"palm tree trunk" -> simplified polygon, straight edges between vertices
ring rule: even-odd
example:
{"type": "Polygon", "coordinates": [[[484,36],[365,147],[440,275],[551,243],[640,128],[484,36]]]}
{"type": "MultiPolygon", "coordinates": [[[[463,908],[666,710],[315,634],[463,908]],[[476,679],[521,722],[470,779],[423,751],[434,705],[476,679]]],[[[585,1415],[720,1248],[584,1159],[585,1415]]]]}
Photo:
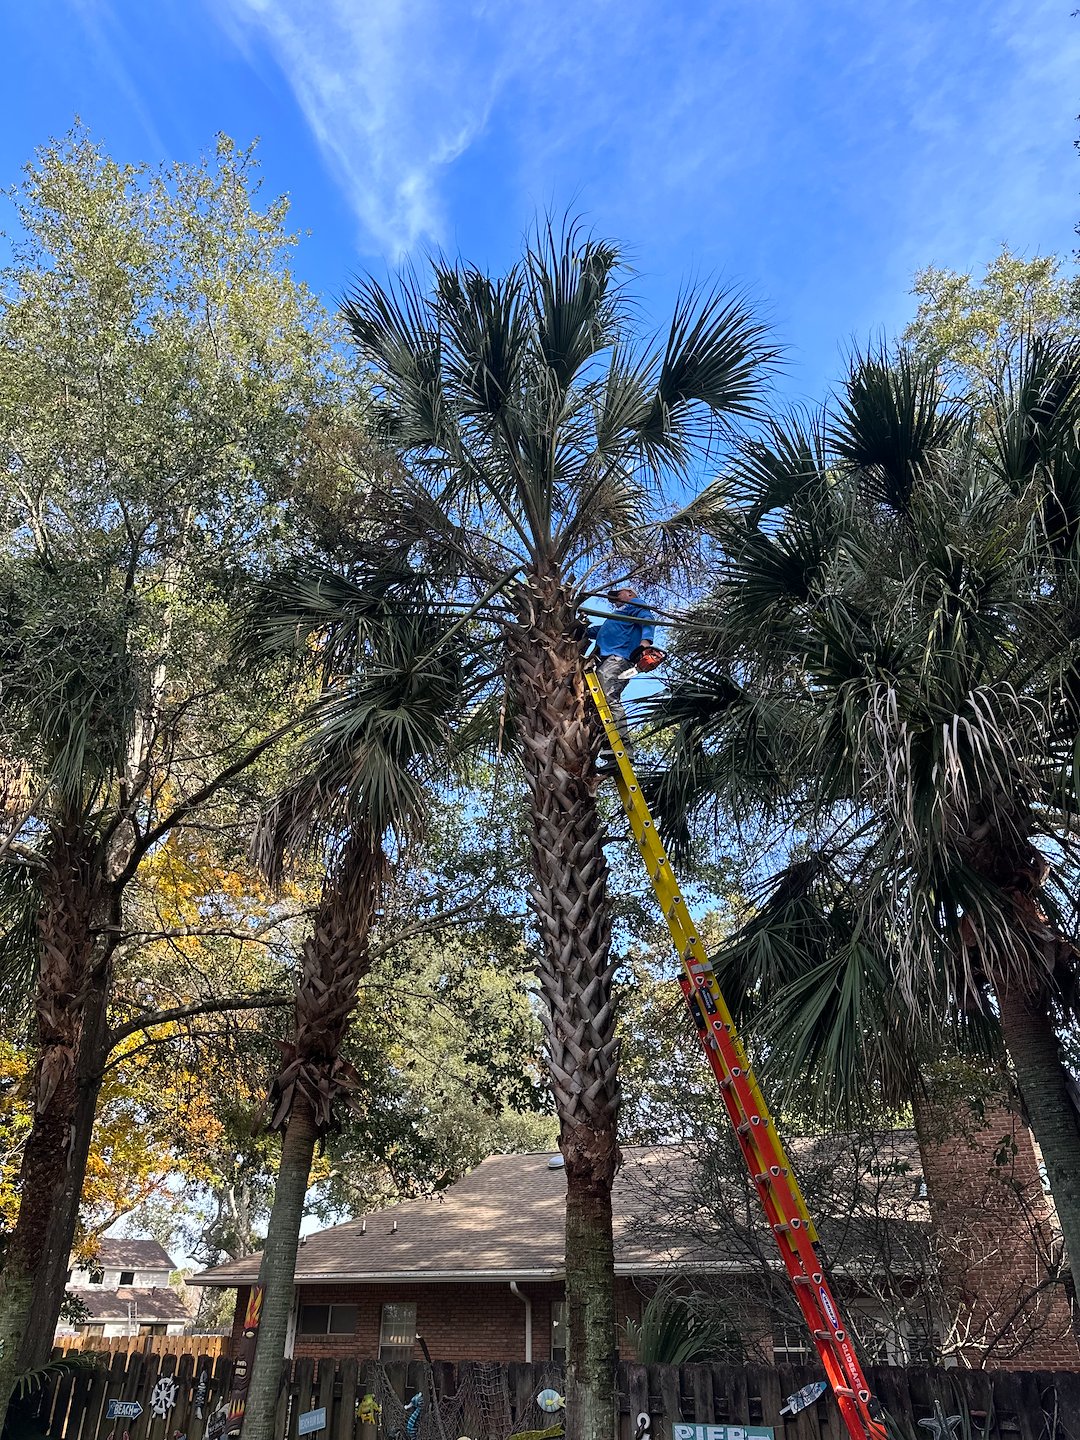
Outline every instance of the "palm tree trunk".
{"type": "Polygon", "coordinates": [[[30,1087],[34,1117],[20,1166],[20,1206],[0,1277],[0,1426],[2,1430],[35,1300],[35,1289],[46,1265],[52,1228],[67,1219],[62,1196],[81,1185],[73,1144],[80,1092],[78,1068],[87,1017],[96,1026],[98,1009],[106,1004],[108,975],[95,972],[95,926],[102,883],[97,847],[73,826],[54,832],[39,918],[41,961],[35,1004],[39,1047],[30,1087]]]}
{"type": "Polygon", "coordinates": [[[299,1093],[293,1105],[284,1132],[274,1199],[260,1265],[259,1283],[265,1287],[261,1321],[243,1421],[243,1440],[274,1440],[276,1409],[294,1290],[294,1277],[300,1230],[317,1136],[314,1109],[306,1095],[299,1093]]]}
{"type": "MultiPolygon", "coordinates": [[[[1046,996],[1031,994],[1020,989],[999,987],[997,995],[1002,1031],[1033,1134],[1041,1150],[1066,1250],[1076,1277],[1080,1245],[1080,1123],[1067,1087],[1067,1071],[1046,996]]],[[[1080,1329],[1080,1319],[1074,1306],[1074,1328],[1080,1329]]]]}
{"type": "Polygon", "coordinates": [[[560,1127],[567,1182],[565,1267],[569,1338],[566,1383],[566,1440],[610,1440],[615,1424],[615,1369],[616,1355],[611,1190],[619,1160],[617,1126],[619,1100],[618,1057],[612,989],[611,928],[603,839],[591,782],[599,736],[588,707],[575,609],[556,576],[539,574],[520,588],[517,598],[519,621],[509,639],[531,809],[532,903],[541,938],[539,975],[546,1002],[547,1059],[560,1127]]]}
{"type": "Polygon", "coordinates": [[[259,1277],[264,1289],[262,1314],[242,1426],[243,1440],[273,1440],[275,1413],[294,1287],[295,1266],[305,1199],[316,1140],[331,1125],[334,1102],[356,1087],[356,1074],[339,1053],[362,981],[370,965],[368,938],[386,873],[385,857],[377,838],[358,826],[346,843],[333,873],[327,879],[312,933],[304,947],[299,968],[293,1034],[285,1049],[285,1063],[271,1090],[272,1126],[284,1129],[281,1158],[259,1277]]]}
{"type": "Polygon", "coordinates": [[[63,1187],[54,1208],[45,1251],[35,1279],[32,1308],[24,1334],[19,1363],[20,1370],[35,1369],[49,1361],[66,1289],[67,1276],[78,1223],[81,1194],[95,1122],[97,1103],[108,1053],[107,996],[103,988],[97,988],[88,997],[83,1020],[83,1038],[76,1067],[75,1109],[72,1117],[70,1155],[63,1187]]]}

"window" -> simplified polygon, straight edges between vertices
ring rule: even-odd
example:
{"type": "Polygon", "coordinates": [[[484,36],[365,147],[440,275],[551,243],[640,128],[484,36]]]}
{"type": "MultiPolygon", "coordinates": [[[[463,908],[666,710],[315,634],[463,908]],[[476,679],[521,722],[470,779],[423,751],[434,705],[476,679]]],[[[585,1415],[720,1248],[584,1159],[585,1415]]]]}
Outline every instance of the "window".
{"type": "Polygon", "coordinates": [[[382,1306],[379,1359],[384,1362],[405,1361],[411,1359],[416,1333],[416,1305],[412,1303],[387,1303],[382,1306]]]}
{"type": "Polygon", "coordinates": [[[102,1285],[104,1282],[104,1270],[99,1267],[90,1267],[88,1274],[88,1283],[91,1285],[102,1285]]]}
{"type": "Polygon", "coordinates": [[[355,1334],[358,1308],[354,1305],[301,1305],[299,1317],[299,1331],[303,1334],[355,1334]]]}
{"type": "Polygon", "coordinates": [[[139,1334],[148,1336],[163,1335],[167,1334],[167,1324],[161,1323],[146,1323],[139,1326],[139,1334]]]}
{"type": "Polygon", "coordinates": [[[887,1315],[878,1311],[860,1311],[856,1309],[852,1314],[855,1329],[868,1362],[872,1364],[903,1365],[907,1359],[907,1347],[899,1326],[887,1315]]]}
{"type": "Polygon", "coordinates": [[[135,1282],[135,1272],[132,1270],[122,1270],[119,1274],[118,1286],[133,1286],[135,1282]]]}
{"type": "Polygon", "coordinates": [[[551,1325],[550,1354],[553,1362],[565,1363],[567,1347],[567,1337],[566,1306],[565,1301],[557,1300],[551,1302],[551,1325]]]}
{"type": "Polygon", "coordinates": [[[328,1333],[333,1334],[355,1334],[357,1322],[357,1307],[349,1305],[332,1305],[330,1311],[328,1333]]]}
{"type": "Polygon", "coordinates": [[[773,1337],[774,1364],[800,1364],[809,1357],[810,1349],[809,1334],[802,1326],[793,1323],[776,1326],[773,1337]]]}
{"type": "Polygon", "coordinates": [[[299,1329],[302,1334],[328,1334],[330,1307],[325,1305],[301,1305],[299,1319],[299,1329]]]}
{"type": "Polygon", "coordinates": [[[104,1323],[93,1323],[83,1325],[79,1327],[79,1333],[88,1336],[104,1336],[104,1323]]]}
{"type": "Polygon", "coordinates": [[[940,1336],[930,1318],[924,1314],[910,1314],[905,1317],[905,1328],[907,1336],[907,1346],[910,1362],[917,1364],[939,1364],[941,1359],[941,1343],[940,1336]]]}

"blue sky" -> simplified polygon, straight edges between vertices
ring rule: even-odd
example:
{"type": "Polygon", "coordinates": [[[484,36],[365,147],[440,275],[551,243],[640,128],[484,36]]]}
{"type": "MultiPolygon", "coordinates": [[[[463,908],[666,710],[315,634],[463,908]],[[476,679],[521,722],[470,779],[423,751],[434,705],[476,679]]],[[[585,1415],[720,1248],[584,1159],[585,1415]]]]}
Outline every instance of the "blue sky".
{"type": "Polygon", "coordinates": [[[977,268],[1006,240],[1020,252],[1071,251],[1080,210],[1080,160],[1073,148],[1080,102],[1080,19],[1070,19],[1073,0],[563,0],[33,0],[0,8],[7,100],[0,142],[0,179],[9,182],[36,145],[67,128],[76,112],[120,159],[194,159],[221,129],[243,142],[259,135],[267,185],[292,196],[294,225],[309,232],[296,261],[303,276],[332,302],[355,273],[433,244],[496,267],[508,262],[536,211],[572,208],[627,246],[638,269],[645,313],[659,323],[683,278],[721,275],[751,291],[789,351],[788,393],[810,397],[838,374],[849,341],[898,328],[911,313],[911,273],[925,263],[977,268]]]}

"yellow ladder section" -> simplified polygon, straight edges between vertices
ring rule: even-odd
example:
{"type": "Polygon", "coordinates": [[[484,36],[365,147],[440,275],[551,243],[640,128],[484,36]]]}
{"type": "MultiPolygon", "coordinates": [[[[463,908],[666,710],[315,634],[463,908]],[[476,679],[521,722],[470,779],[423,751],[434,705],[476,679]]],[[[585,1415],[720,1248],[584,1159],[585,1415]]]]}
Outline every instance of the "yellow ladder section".
{"type": "Polygon", "coordinates": [[[885,1440],[885,1429],[828,1282],[817,1247],[818,1237],[796,1178],[666,854],[597,675],[590,666],[585,679],[616,761],[614,781],[682,966],[681,987],[744,1158],[849,1435],[855,1440],[885,1440]]]}

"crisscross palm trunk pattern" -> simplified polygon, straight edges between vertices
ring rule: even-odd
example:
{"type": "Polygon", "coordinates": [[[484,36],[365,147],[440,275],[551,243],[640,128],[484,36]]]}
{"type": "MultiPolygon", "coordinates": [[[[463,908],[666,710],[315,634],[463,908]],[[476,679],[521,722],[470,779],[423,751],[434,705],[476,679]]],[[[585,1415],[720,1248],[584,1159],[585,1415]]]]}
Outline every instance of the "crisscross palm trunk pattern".
{"type": "Polygon", "coordinates": [[[610,1440],[614,1418],[616,1343],[613,1284],[611,1189],[620,1158],[617,1140],[619,1100],[618,1057],[612,984],[617,963],[612,960],[607,866],[592,780],[599,733],[588,701],[575,605],[557,575],[540,573],[519,587],[516,597],[518,622],[508,637],[532,823],[532,905],[540,935],[539,976],[544,996],[547,1058],[558,1116],[567,1183],[566,1238],[566,1290],[568,1321],[566,1432],[569,1440],[610,1440]]]}

